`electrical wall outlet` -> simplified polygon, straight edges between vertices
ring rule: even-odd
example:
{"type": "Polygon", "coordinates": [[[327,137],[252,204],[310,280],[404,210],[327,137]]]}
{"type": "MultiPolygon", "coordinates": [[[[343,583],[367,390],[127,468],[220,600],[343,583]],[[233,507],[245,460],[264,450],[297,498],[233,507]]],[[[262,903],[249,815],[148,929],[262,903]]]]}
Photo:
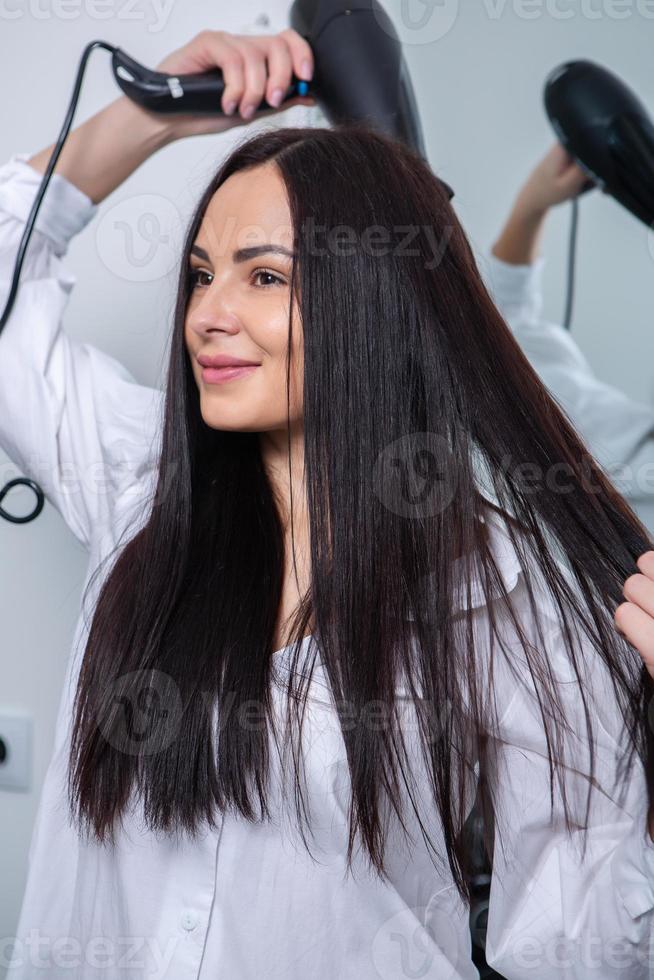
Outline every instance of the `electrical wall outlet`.
{"type": "Polygon", "coordinates": [[[25,791],[29,790],[31,782],[32,760],[32,718],[24,715],[0,714],[0,790],[9,789],[25,791]]]}

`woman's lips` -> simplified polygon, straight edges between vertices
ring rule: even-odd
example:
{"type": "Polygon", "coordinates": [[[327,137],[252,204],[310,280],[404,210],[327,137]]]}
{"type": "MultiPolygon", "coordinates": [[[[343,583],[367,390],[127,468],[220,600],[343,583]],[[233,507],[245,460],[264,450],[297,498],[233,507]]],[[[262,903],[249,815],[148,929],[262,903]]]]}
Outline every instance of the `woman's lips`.
{"type": "Polygon", "coordinates": [[[247,375],[256,369],[261,365],[248,365],[244,366],[233,365],[224,367],[204,367],[202,370],[202,378],[205,383],[218,384],[233,380],[247,375]]]}

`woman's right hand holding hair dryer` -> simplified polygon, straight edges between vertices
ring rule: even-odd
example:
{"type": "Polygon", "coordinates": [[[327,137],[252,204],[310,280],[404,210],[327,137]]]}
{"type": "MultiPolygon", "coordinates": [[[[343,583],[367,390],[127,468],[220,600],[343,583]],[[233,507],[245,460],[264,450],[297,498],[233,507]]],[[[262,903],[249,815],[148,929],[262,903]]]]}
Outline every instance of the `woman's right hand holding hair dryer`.
{"type": "Polygon", "coordinates": [[[155,70],[175,75],[205,72],[219,67],[223,75],[225,89],[221,98],[221,107],[225,115],[178,115],[170,117],[170,126],[175,139],[187,136],[223,131],[250,121],[264,98],[271,108],[261,110],[256,117],[265,117],[295,105],[316,105],[312,96],[294,96],[279,107],[293,75],[307,81],[312,78],[314,65],[312,51],[307,41],[294,29],[288,28],[275,35],[243,35],[207,30],[201,32],[158,64],[155,70]]]}
{"type": "MultiPolygon", "coordinates": [[[[274,35],[239,35],[221,31],[202,31],[156,66],[157,70],[171,74],[195,73],[220,68],[226,84],[220,103],[225,114],[157,114],[135,104],[124,94],[69,133],[54,170],[85,193],[95,203],[99,203],[118,186],[144,161],[165,145],[188,136],[222,132],[257,118],[266,118],[296,105],[312,106],[316,104],[312,96],[294,96],[278,105],[294,76],[310,81],[314,67],[313,55],[308,43],[295,29],[288,28],[274,35]],[[257,112],[257,107],[264,99],[272,106],[257,112]]],[[[27,160],[30,166],[42,173],[47,169],[54,143],[27,160]]]]}

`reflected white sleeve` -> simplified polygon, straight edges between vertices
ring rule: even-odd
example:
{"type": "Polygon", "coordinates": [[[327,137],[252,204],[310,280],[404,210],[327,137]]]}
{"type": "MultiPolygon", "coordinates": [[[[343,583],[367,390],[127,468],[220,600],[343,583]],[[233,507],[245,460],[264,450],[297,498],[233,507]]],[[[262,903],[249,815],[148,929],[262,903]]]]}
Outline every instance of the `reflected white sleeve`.
{"type": "Polygon", "coordinates": [[[525,354],[543,382],[578,430],[589,450],[607,472],[620,491],[631,501],[654,502],[654,407],[634,400],[618,389],[598,379],[569,331],[557,324],[546,321],[542,315],[542,275],[546,259],[541,255],[532,265],[514,265],[503,261],[490,253],[484,256],[480,266],[495,302],[525,354]]]}

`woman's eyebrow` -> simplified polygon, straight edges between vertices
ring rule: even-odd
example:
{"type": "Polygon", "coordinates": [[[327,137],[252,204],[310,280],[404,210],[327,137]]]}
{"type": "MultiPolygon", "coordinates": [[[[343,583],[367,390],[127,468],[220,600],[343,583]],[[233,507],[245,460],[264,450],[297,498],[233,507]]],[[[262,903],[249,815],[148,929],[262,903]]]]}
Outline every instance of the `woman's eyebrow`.
{"type": "MultiPolygon", "coordinates": [[[[267,253],[275,253],[284,255],[290,258],[294,258],[294,253],[283,246],[278,244],[268,243],[265,244],[247,247],[239,249],[233,252],[232,258],[235,263],[240,263],[267,253]]],[[[206,261],[210,261],[209,256],[206,251],[199,246],[193,245],[191,248],[191,253],[206,261]]]]}

